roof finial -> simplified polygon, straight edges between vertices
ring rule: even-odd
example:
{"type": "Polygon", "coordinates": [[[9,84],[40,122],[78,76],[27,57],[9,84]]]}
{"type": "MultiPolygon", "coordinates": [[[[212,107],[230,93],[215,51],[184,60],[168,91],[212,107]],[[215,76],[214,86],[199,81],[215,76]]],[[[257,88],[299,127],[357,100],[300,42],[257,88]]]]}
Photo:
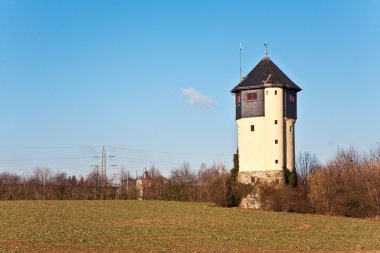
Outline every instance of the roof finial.
{"type": "Polygon", "coordinates": [[[265,58],[269,58],[268,55],[268,45],[270,45],[266,42],[264,43],[265,49],[265,58]]]}

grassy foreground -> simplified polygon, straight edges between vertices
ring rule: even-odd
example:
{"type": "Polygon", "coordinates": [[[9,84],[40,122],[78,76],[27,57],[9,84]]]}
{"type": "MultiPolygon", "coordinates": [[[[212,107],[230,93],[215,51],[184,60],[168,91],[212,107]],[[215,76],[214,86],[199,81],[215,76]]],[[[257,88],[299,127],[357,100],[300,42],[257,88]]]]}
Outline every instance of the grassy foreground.
{"type": "Polygon", "coordinates": [[[0,202],[0,252],[129,252],[270,252],[278,249],[283,252],[336,251],[369,251],[380,250],[380,221],[321,216],[266,212],[250,210],[211,207],[201,203],[166,202],[162,201],[18,201],[14,202],[0,202]]]}

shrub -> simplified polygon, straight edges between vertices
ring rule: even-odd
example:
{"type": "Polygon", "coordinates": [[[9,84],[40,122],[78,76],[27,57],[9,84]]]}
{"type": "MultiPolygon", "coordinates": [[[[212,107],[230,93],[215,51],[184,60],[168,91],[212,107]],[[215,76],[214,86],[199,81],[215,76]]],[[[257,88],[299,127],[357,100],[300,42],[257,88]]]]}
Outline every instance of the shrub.
{"type": "Polygon", "coordinates": [[[255,185],[255,187],[261,207],[261,209],[265,210],[280,211],[294,211],[294,189],[287,185],[283,184],[279,184],[264,182],[260,182],[255,185]]]}

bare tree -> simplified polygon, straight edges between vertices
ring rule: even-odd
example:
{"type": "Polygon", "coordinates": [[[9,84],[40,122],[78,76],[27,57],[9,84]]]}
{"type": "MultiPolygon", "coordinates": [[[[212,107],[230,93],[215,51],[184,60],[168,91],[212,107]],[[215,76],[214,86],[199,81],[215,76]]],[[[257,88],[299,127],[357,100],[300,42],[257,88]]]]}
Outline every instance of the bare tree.
{"type": "Polygon", "coordinates": [[[54,184],[56,185],[57,191],[56,198],[61,199],[61,200],[64,199],[65,191],[68,186],[68,183],[67,174],[63,172],[57,171],[54,177],[53,178],[54,184]]]}
{"type": "Polygon", "coordinates": [[[225,164],[221,163],[217,164],[214,163],[211,167],[207,168],[206,164],[202,164],[198,174],[199,185],[201,194],[201,200],[204,201],[212,202],[220,206],[227,206],[228,202],[228,189],[230,177],[230,173],[226,169],[225,164]]]}
{"type": "Polygon", "coordinates": [[[5,172],[0,174],[0,200],[12,200],[19,199],[21,194],[20,195],[20,190],[19,188],[21,180],[20,176],[19,176],[15,174],[5,172]]]}
{"type": "Polygon", "coordinates": [[[119,199],[136,199],[136,179],[131,176],[128,170],[127,170],[123,167],[120,168],[119,174],[120,186],[118,187],[116,197],[119,199]]]}
{"type": "Polygon", "coordinates": [[[375,163],[380,164],[380,142],[378,142],[375,146],[370,149],[370,156],[371,158],[375,163]]]}
{"type": "Polygon", "coordinates": [[[365,155],[360,154],[356,149],[351,147],[347,149],[338,149],[334,159],[329,162],[325,167],[310,177],[309,198],[313,207],[315,212],[320,213],[325,213],[333,215],[340,215],[354,217],[373,217],[379,213],[378,204],[376,195],[378,194],[377,189],[376,174],[372,174],[371,171],[377,171],[376,167],[372,167],[373,163],[366,162],[365,155]]]}
{"type": "Polygon", "coordinates": [[[194,194],[194,190],[197,179],[195,172],[191,170],[189,165],[186,161],[180,168],[176,168],[171,170],[170,177],[170,187],[168,190],[168,198],[172,200],[177,200],[188,201],[195,200],[194,194]]]}
{"type": "Polygon", "coordinates": [[[161,175],[160,170],[153,165],[152,164],[146,172],[146,177],[144,178],[145,182],[145,198],[148,199],[152,199],[161,200],[164,198],[164,194],[166,183],[167,180],[161,175]]]}
{"type": "MultiPolygon", "coordinates": [[[[101,176],[98,170],[96,168],[92,170],[92,171],[86,178],[85,183],[89,186],[92,191],[92,192],[89,197],[92,199],[99,199],[101,194],[100,189],[102,183],[101,176]]],[[[84,184],[80,184],[82,187],[83,188],[84,184]]]]}
{"type": "Polygon", "coordinates": [[[310,175],[318,170],[321,166],[317,156],[316,155],[309,152],[302,152],[298,154],[296,162],[296,167],[298,179],[297,181],[302,184],[302,185],[307,187],[307,182],[310,175]]]}
{"type": "Polygon", "coordinates": [[[367,194],[369,198],[375,207],[375,210],[376,208],[378,214],[380,214],[380,185],[379,187],[380,179],[380,143],[378,143],[375,147],[371,148],[369,155],[365,160],[364,163],[364,172],[363,174],[365,178],[364,179],[366,187],[367,194]]]}
{"type": "Polygon", "coordinates": [[[128,192],[129,182],[128,173],[125,169],[123,165],[120,169],[119,174],[119,179],[120,183],[117,192],[116,197],[119,199],[128,199],[128,192]]]}
{"type": "Polygon", "coordinates": [[[190,168],[190,167],[189,163],[185,162],[184,162],[182,166],[179,168],[172,169],[170,175],[171,175],[170,178],[172,182],[182,184],[187,184],[192,185],[190,184],[195,184],[197,179],[196,174],[190,168]]]}
{"type": "Polygon", "coordinates": [[[52,172],[50,168],[45,167],[43,168],[37,167],[33,170],[33,174],[37,182],[37,183],[42,185],[42,193],[43,199],[46,199],[46,190],[47,184],[51,178],[52,174],[52,172]]]}

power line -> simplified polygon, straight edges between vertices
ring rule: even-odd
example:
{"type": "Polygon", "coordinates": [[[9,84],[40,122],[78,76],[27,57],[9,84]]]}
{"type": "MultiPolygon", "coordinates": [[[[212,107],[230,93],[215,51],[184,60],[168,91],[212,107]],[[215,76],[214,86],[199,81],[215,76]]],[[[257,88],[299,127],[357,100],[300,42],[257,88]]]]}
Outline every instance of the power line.
{"type": "Polygon", "coordinates": [[[0,162],[14,162],[31,161],[47,161],[64,160],[79,160],[90,159],[87,157],[67,157],[63,158],[64,157],[60,158],[36,158],[18,159],[0,159],[0,162]]]}
{"type": "MultiPolygon", "coordinates": [[[[87,149],[89,148],[94,149],[101,148],[104,146],[100,145],[76,145],[74,146],[0,146],[0,149],[71,149],[78,148],[87,149]]],[[[122,146],[114,147],[112,145],[108,146],[104,145],[110,149],[129,150],[142,152],[159,153],[173,154],[194,155],[202,155],[206,156],[213,155],[226,155],[228,154],[214,153],[207,153],[181,152],[173,151],[157,150],[153,150],[134,148],[126,147],[122,146]]]]}
{"type": "Polygon", "coordinates": [[[85,146],[0,146],[0,149],[63,149],[68,148],[66,149],[81,148],[85,148],[85,146]]]}

